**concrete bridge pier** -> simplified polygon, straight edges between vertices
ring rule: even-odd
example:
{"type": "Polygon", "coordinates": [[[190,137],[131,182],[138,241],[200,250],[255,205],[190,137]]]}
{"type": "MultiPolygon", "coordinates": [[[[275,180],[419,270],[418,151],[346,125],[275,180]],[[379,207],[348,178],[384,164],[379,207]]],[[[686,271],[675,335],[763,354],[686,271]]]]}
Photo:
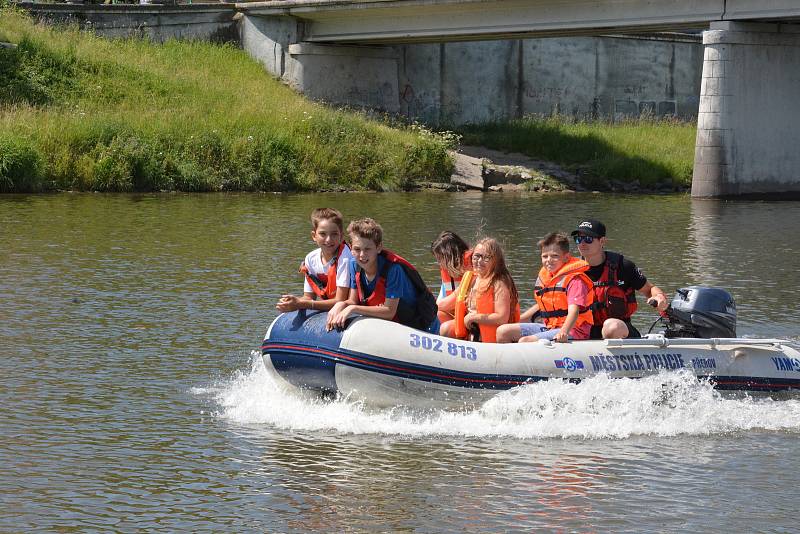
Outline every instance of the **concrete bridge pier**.
{"type": "Polygon", "coordinates": [[[692,191],[692,197],[800,195],[800,150],[797,145],[800,134],[800,27],[794,25],[763,23],[713,22],[702,38],[705,46],[692,191]]]}

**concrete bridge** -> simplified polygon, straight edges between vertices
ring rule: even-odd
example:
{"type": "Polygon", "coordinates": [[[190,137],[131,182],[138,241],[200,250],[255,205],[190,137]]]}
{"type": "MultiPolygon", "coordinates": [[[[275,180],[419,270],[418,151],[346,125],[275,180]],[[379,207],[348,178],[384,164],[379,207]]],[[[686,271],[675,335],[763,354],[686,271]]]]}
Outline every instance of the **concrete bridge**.
{"type": "Polygon", "coordinates": [[[427,41],[444,41],[580,35],[603,35],[621,33],[659,32],[708,27],[711,22],[726,21],[777,21],[800,20],[800,3],[796,0],[271,0],[273,1],[240,3],[236,6],[250,16],[291,16],[303,23],[303,42],[332,43],[397,43],[427,41]]]}
{"type": "MultiPolygon", "coordinates": [[[[703,35],[704,49],[692,193],[696,197],[718,197],[748,195],[800,195],[800,151],[796,148],[800,126],[800,0],[280,0],[236,4],[248,19],[262,21],[250,27],[261,34],[273,58],[262,58],[273,73],[296,80],[313,94],[315,84],[332,84],[336,78],[365,76],[378,88],[386,86],[370,64],[392,55],[390,45],[413,42],[432,42],[576,35],[581,36],[707,28],[703,35]]],[[[246,27],[242,35],[246,49],[250,44],[246,27]]]]}

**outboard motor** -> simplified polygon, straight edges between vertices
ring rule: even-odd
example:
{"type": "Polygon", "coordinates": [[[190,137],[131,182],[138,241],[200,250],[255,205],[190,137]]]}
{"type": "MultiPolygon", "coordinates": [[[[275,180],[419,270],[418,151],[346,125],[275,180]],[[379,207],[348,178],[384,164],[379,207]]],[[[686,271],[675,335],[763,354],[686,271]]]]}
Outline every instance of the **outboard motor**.
{"type": "Polygon", "coordinates": [[[690,286],[685,288],[678,289],[667,311],[667,323],[664,335],[669,338],[683,337],[702,338],[736,338],[736,323],[737,313],[735,301],[727,291],[718,288],[698,286],[690,286]]]}

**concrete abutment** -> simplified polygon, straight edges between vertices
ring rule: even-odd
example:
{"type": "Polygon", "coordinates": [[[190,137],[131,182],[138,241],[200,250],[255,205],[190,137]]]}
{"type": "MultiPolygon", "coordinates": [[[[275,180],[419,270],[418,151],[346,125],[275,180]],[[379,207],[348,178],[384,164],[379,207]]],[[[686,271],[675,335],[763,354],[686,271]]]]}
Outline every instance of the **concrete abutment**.
{"type": "Polygon", "coordinates": [[[661,37],[581,37],[384,45],[346,45],[303,42],[303,23],[288,16],[249,16],[242,13],[239,27],[242,46],[274,75],[311,98],[332,103],[389,112],[436,126],[449,126],[507,120],[527,115],[560,113],[580,118],[599,118],[676,117],[692,121],[697,114],[703,56],[699,36],[677,35],[668,39],[661,37]]]}

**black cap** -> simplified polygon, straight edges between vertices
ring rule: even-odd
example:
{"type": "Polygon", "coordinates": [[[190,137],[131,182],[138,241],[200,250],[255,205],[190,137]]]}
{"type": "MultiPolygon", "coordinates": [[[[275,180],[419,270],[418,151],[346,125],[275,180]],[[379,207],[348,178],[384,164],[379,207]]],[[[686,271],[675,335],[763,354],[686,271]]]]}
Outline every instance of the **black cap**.
{"type": "Polygon", "coordinates": [[[576,228],[570,235],[574,236],[580,233],[597,238],[606,236],[606,229],[604,224],[598,220],[588,219],[579,223],[576,228]]]}

